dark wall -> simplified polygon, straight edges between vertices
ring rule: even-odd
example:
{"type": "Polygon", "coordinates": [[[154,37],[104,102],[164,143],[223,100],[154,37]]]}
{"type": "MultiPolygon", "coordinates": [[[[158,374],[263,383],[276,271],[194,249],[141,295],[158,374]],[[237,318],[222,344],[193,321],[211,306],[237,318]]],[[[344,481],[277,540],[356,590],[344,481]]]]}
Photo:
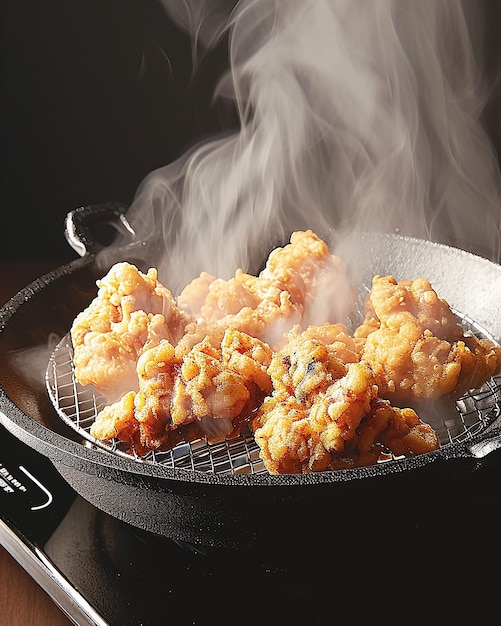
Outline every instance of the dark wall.
{"type": "Polygon", "coordinates": [[[64,219],[68,211],[82,205],[115,200],[129,203],[144,174],[175,159],[200,138],[219,132],[228,122],[228,116],[211,103],[214,86],[226,62],[226,47],[224,43],[204,61],[197,74],[192,76],[190,39],[174,27],[156,0],[18,0],[0,3],[2,108],[1,115],[1,187],[0,258],[75,258],[63,236],[64,219]]]}
{"type": "Polygon", "coordinates": [[[483,4],[485,16],[485,32],[483,52],[484,56],[485,79],[490,91],[483,115],[483,122],[498,156],[498,160],[501,165],[501,0],[483,0],[483,4]]]}
{"type": "MultiPolygon", "coordinates": [[[[75,258],[64,238],[63,225],[67,212],[78,206],[112,200],[129,203],[144,175],[182,155],[189,146],[236,123],[233,112],[212,104],[211,99],[216,80],[227,65],[225,41],[207,58],[193,77],[189,37],[174,27],[156,0],[16,0],[0,3],[1,123],[0,220],[0,258],[75,258]]],[[[499,88],[501,0],[484,0],[488,16],[485,40],[488,77],[492,85],[492,95],[485,112],[486,125],[498,151],[501,145],[501,92],[499,88]]]]}

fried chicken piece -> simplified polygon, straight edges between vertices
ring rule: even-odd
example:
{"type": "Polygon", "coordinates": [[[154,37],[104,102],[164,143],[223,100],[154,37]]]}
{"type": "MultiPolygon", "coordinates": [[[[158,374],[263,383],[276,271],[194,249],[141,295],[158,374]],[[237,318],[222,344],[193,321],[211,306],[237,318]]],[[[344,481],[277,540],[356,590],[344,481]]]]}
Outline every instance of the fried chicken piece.
{"type": "Polygon", "coordinates": [[[260,448],[260,455],[268,472],[275,474],[330,470],[374,464],[387,449],[398,455],[408,456],[438,448],[438,440],[432,428],[421,421],[411,408],[399,409],[379,398],[375,375],[367,364],[358,362],[355,342],[343,325],[327,325],[319,327],[311,326],[301,333],[297,327],[287,335],[289,341],[279,352],[274,353],[268,370],[273,384],[273,393],[263,403],[252,422],[255,439],[260,448]]]}
{"type": "Polygon", "coordinates": [[[375,373],[381,396],[385,397],[398,404],[407,405],[451,394],[457,397],[463,394],[467,389],[480,386],[489,378],[501,370],[501,349],[490,342],[467,336],[446,301],[439,298],[427,280],[423,278],[398,283],[392,276],[382,277],[375,275],[367,307],[365,322],[354,332],[357,337],[364,337],[362,360],[370,365],[375,373]]]}
{"type": "Polygon", "coordinates": [[[271,392],[272,387],[270,375],[268,373],[268,368],[271,364],[272,354],[271,348],[267,344],[256,339],[242,332],[233,329],[229,329],[225,332],[221,345],[221,351],[222,361],[230,368],[234,371],[242,373],[246,379],[256,384],[262,393],[267,394],[271,392]]]}
{"type": "Polygon", "coordinates": [[[107,406],[98,414],[90,429],[90,434],[98,440],[105,442],[115,439],[127,444],[127,450],[141,456],[145,456],[150,449],[165,449],[173,447],[182,441],[191,441],[203,437],[204,432],[202,423],[197,421],[190,422],[172,430],[166,429],[161,436],[156,438],[157,448],[149,447],[145,444],[149,442],[141,432],[140,424],[137,419],[135,404],[139,394],[131,390],[118,401],[107,406]]]}
{"type": "Polygon", "coordinates": [[[187,285],[184,288],[177,298],[177,302],[180,309],[186,312],[193,318],[199,318],[200,316],[201,309],[208,295],[210,286],[216,278],[204,270],[199,276],[195,278],[187,285]]]}
{"type": "Polygon", "coordinates": [[[293,301],[303,300],[307,291],[313,286],[318,268],[324,264],[329,258],[329,250],[327,244],[311,231],[312,230],[292,232],[289,244],[283,247],[277,247],[269,255],[265,268],[262,273],[263,277],[271,277],[281,282],[292,296],[293,301]]]}
{"type": "Polygon", "coordinates": [[[99,413],[90,433],[98,439],[108,439],[115,436],[124,441],[129,441],[136,451],[165,450],[182,440],[205,437],[212,443],[237,434],[272,386],[267,370],[271,360],[271,349],[262,342],[233,329],[227,329],[219,346],[208,336],[183,356],[178,356],[175,347],[167,340],[162,340],[158,345],[147,350],[139,357],[137,365],[139,392],[131,392],[99,413]]]}
{"type": "Polygon", "coordinates": [[[314,393],[312,404],[298,399],[297,394],[287,396],[278,394],[267,399],[259,410],[253,423],[255,428],[254,437],[260,448],[260,455],[267,470],[272,474],[300,473],[330,469],[333,458],[342,454],[356,436],[356,430],[365,414],[369,412],[371,400],[376,397],[377,391],[373,374],[369,367],[359,363],[351,363],[346,366],[346,373],[335,381],[322,392],[314,393]]]}
{"type": "Polygon", "coordinates": [[[183,359],[180,372],[177,382],[183,387],[183,396],[190,399],[189,405],[184,408],[182,416],[183,422],[186,416],[193,415],[200,418],[210,415],[231,420],[239,414],[249,398],[250,394],[246,386],[243,376],[229,368],[222,360],[220,350],[215,350],[207,339],[194,347],[183,359]]]}
{"type": "Polygon", "coordinates": [[[233,328],[272,345],[277,345],[285,332],[302,319],[303,309],[300,303],[294,304],[291,300],[290,295],[278,281],[260,279],[237,270],[234,277],[228,280],[214,279],[209,282],[206,273],[193,281],[183,290],[178,299],[181,306],[197,318],[197,326],[190,325],[182,342],[187,346],[203,334],[222,335],[227,328],[233,328]],[[201,303],[203,290],[206,294],[201,303]]]}
{"type": "Polygon", "coordinates": [[[214,332],[231,327],[264,341],[274,349],[279,349],[283,343],[284,334],[295,325],[301,325],[304,329],[308,324],[344,320],[354,306],[355,292],[349,282],[344,264],[338,257],[330,254],[327,245],[311,231],[297,231],[291,235],[290,243],[271,252],[264,270],[257,276],[244,273],[240,268],[236,271],[234,277],[228,280],[217,279],[204,272],[183,290],[178,299],[179,306],[195,318],[204,328],[214,332]]]}
{"type": "Polygon", "coordinates": [[[267,470],[272,474],[303,473],[313,471],[337,470],[372,465],[389,451],[398,456],[411,456],[435,450],[439,447],[438,437],[431,426],[421,421],[413,409],[392,407],[389,401],[378,398],[374,375],[368,367],[362,363],[348,364],[346,375],[338,379],[325,391],[315,395],[311,404],[299,401],[295,395],[270,397],[265,400],[254,421],[255,438],[260,448],[260,456],[267,470]]]}
{"type": "Polygon", "coordinates": [[[256,281],[258,289],[260,282],[271,279],[283,285],[290,297],[291,302],[296,306],[300,305],[302,310],[301,329],[305,328],[309,325],[321,325],[327,322],[335,323],[344,322],[355,309],[356,293],[349,280],[346,267],[341,258],[329,252],[328,245],[310,230],[293,232],[288,245],[274,249],[270,254],[265,267],[256,281]]]}
{"type": "MultiPolygon", "coordinates": [[[[171,418],[171,409],[175,383],[181,363],[175,357],[175,347],[167,340],[163,340],[158,345],[147,350],[139,357],[137,364],[137,374],[139,382],[139,391],[136,395],[134,405],[134,414],[139,425],[141,442],[145,448],[157,449],[165,445],[169,434],[169,430],[172,430],[171,423],[176,424],[175,420],[171,418]]],[[[183,422],[187,423],[194,420],[194,416],[191,416],[183,422]]]]}
{"type": "Polygon", "coordinates": [[[345,375],[346,371],[346,363],[341,359],[335,346],[327,345],[320,339],[308,339],[308,332],[298,333],[297,327],[294,332],[288,334],[289,342],[278,352],[273,354],[268,372],[271,377],[274,396],[279,398],[294,395],[299,402],[308,401],[311,396],[325,390],[329,386],[337,379],[345,375]]]}
{"type": "Polygon", "coordinates": [[[112,267],[106,276],[97,282],[98,294],[88,307],[75,318],[70,331],[74,350],[73,360],[76,379],[83,385],[92,384],[112,401],[131,390],[137,390],[136,362],[139,356],[146,350],[156,345],[164,338],[175,344],[183,334],[186,326],[191,319],[178,308],[170,292],[157,281],[157,271],[151,268],[146,275],[129,263],[118,263],[112,267]]]}
{"type": "MultiPolygon", "coordinates": [[[[360,360],[361,349],[359,344],[355,338],[350,335],[347,327],[343,324],[324,323],[320,326],[310,325],[301,333],[302,338],[318,340],[325,344],[329,345],[329,349],[340,359],[345,363],[354,362],[360,360]]],[[[293,334],[298,332],[297,327],[288,334],[289,339],[293,334]]]]}
{"type": "Polygon", "coordinates": [[[119,401],[104,407],[100,412],[91,426],[90,433],[93,437],[99,440],[104,441],[115,439],[123,441],[131,442],[135,440],[139,427],[134,415],[134,403],[136,392],[130,391],[122,396],[119,401]]]}
{"type": "Polygon", "coordinates": [[[501,347],[497,346],[487,339],[480,339],[475,336],[469,336],[465,335],[463,339],[465,346],[465,356],[462,362],[462,366],[456,389],[456,395],[461,395],[469,389],[478,389],[491,377],[501,372],[501,347]]]}
{"type": "Polygon", "coordinates": [[[421,421],[413,409],[393,407],[387,400],[376,398],[371,402],[370,412],[362,419],[357,431],[356,446],[340,455],[333,455],[329,469],[334,470],[356,468],[375,464],[381,459],[386,460],[390,452],[397,457],[404,456],[408,457],[433,451],[439,447],[439,440],[436,433],[430,425],[421,421]]]}
{"type": "Polygon", "coordinates": [[[176,371],[180,364],[175,358],[175,350],[168,340],[164,339],[157,345],[143,352],[137,362],[137,375],[140,391],[130,391],[118,401],[106,407],[99,413],[91,427],[91,435],[101,440],[118,439],[125,442],[129,442],[134,449],[142,453],[148,449],[156,449],[167,444],[169,436],[170,405],[173,394],[174,382],[176,371]]]}
{"type": "Polygon", "coordinates": [[[422,422],[418,416],[412,408],[403,408],[393,407],[389,401],[377,398],[371,402],[371,409],[359,426],[357,448],[363,452],[369,452],[381,444],[396,456],[411,456],[435,450],[439,447],[439,440],[434,430],[429,424],[422,422]]]}
{"type": "Polygon", "coordinates": [[[410,313],[422,329],[427,329],[436,337],[450,341],[460,340],[463,336],[463,330],[446,301],[438,297],[427,279],[406,280],[398,282],[391,276],[382,277],[377,275],[373,278],[371,291],[366,306],[366,319],[364,323],[373,328],[377,328],[389,318],[394,315],[404,312],[410,313]]]}
{"type": "Polygon", "coordinates": [[[370,399],[376,396],[377,388],[373,383],[373,373],[367,366],[357,367],[358,354],[348,348],[354,348],[353,342],[342,325],[327,325],[323,327],[309,326],[302,334],[296,326],[287,336],[288,342],[280,351],[273,354],[268,370],[273,386],[273,393],[264,402],[252,422],[255,438],[261,450],[261,456],[269,473],[295,473],[305,471],[320,471],[328,468],[333,454],[344,449],[346,443],[354,433],[362,416],[369,410],[370,399]],[[351,362],[346,362],[341,358],[348,354],[351,362]]]}

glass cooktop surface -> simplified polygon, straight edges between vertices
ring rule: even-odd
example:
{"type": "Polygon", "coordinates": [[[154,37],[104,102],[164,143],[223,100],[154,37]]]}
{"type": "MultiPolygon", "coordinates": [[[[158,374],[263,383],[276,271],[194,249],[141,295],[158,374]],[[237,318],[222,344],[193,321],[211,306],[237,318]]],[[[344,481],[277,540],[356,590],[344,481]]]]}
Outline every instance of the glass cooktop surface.
{"type": "Polygon", "coordinates": [[[314,537],[297,528],[297,542],[270,549],[239,550],[194,546],[139,530],[96,509],[71,489],[48,460],[28,447],[0,426],[0,541],[76,624],[118,625],[199,624],[455,624],[495,624],[499,617],[496,596],[499,582],[501,503],[499,465],[488,466],[461,487],[465,496],[448,501],[449,520],[440,512],[429,511],[419,519],[403,521],[398,518],[398,493],[394,511],[361,510],[363,532],[356,534],[343,522],[342,508],[333,500],[331,517],[318,519],[318,535],[314,537]]]}

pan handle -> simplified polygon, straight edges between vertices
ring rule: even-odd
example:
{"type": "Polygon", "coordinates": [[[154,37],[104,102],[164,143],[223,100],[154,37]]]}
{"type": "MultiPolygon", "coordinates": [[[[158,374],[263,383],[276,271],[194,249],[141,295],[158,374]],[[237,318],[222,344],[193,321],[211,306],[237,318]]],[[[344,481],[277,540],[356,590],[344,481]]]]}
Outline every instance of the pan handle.
{"type": "Polygon", "coordinates": [[[68,213],[65,222],[65,237],[70,246],[82,257],[88,254],[95,254],[110,244],[118,233],[128,235],[134,241],[135,233],[127,220],[125,215],[128,208],[126,205],[116,202],[99,204],[80,207],[68,213]]]}

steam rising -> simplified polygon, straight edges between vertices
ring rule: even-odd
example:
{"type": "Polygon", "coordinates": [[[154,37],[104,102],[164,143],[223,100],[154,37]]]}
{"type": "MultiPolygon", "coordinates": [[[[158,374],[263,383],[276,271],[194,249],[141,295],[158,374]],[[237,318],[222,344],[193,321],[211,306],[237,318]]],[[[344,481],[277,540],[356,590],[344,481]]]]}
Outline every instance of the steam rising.
{"type": "Polygon", "coordinates": [[[498,258],[499,252],[500,208],[500,180],[496,158],[479,121],[486,95],[474,46],[481,32],[475,3],[468,3],[469,16],[457,0],[242,0],[233,8],[223,1],[207,3],[165,0],[165,8],[176,22],[192,34],[194,61],[229,29],[229,69],[214,97],[233,99],[240,118],[240,132],[203,143],[177,161],[151,173],[141,184],[127,216],[141,243],[128,252],[159,268],[160,279],[175,293],[203,270],[227,279],[238,267],[255,272],[273,245],[285,243],[293,230],[310,228],[323,237],[331,228],[395,232],[453,244],[498,258]]]}

